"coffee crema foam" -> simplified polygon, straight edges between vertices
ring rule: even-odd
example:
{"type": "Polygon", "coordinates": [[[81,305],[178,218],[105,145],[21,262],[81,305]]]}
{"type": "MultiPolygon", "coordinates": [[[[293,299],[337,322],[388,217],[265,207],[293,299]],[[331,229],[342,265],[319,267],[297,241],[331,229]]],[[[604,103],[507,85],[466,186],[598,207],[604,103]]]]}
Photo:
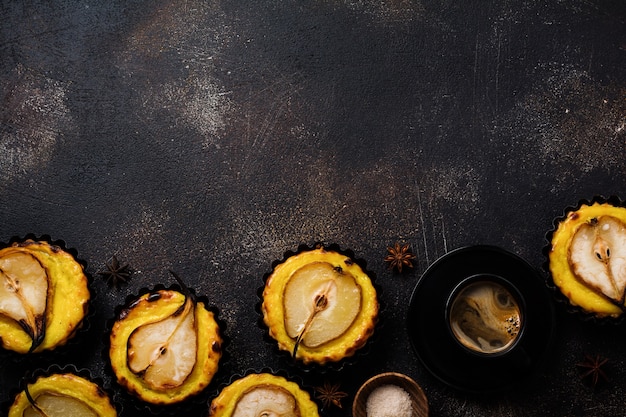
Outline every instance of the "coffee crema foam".
{"type": "Polygon", "coordinates": [[[478,352],[490,354],[504,351],[511,347],[519,334],[521,326],[521,312],[517,301],[507,289],[496,283],[485,281],[479,281],[468,285],[459,292],[452,302],[449,317],[449,323],[454,335],[461,344],[470,349],[478,352]]]}

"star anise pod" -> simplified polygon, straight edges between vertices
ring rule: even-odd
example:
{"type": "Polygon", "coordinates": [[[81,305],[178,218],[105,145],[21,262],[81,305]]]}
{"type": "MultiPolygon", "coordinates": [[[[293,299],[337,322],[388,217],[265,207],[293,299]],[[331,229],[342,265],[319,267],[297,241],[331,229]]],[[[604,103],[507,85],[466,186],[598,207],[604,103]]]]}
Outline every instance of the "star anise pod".
{"type": "Polygon", "coordinates": [[[599,355],[593,357],[589,355],[585,355],[585,359],[583,362],[576,364],[578,367],[582,368],[581,378],[583,379],[590,378],[590,382],[594,388],[601,380],[608,381],[609,379],[606,373],[602,367],[608,362],[608,358],[604,358],[599,355]]]}
{"type": "Polygon", "coordinates": [[[118,288],[121,283],[125,283],[129,281],[132,272],[128,264],[122,265],[119,262],[115,254],[106,265],[106,270],[97,273],[101,276],[106,280],[109,285],[114,286],[118,288]]]}
{"type": "Polygon", "coordinates": [[[389,263],[389,269],[397,269],[399,273],[402,273],[402,268],[405,266],[411,268],[413,268],[412,260],[417,257],[411,252],[409,248],[409,244],[402,245],[397,241],[393,247],[387,247],[388,255],[384,257],[384,261],[389,263]]]}
{"type": "Polygon", "coordinates": [[[347,396],[347,393],[340,391],[340,384],[332,384],[326,380],[322,387],[316,387],[315,390],[317,394],[316,397],[321,400],[325,409],[326,409],[333,405],[339,408],[342,408],[341,399],[347,396]]]}

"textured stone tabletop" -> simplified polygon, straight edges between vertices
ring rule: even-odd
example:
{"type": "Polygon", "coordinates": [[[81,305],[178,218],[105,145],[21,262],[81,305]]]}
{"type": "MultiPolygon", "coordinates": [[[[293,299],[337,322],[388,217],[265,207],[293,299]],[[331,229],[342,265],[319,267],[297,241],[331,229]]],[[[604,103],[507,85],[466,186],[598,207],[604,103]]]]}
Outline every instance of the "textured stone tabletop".
{"type": "MultiPolygon", "coordinates": [[[[348,394],[342,407],[323,411],[323,416],[351,416],[351,402],[359,386],[373,374],[394,370],[409,375],[423,387],[430,404],[430,416],[626,416],[626,330],[623,325],[598,326],[572,315],[557,304],[555,339],[544,367],[516,390],[491,395],[467,394],[445,386],[422,366],[411,348],[405,325],[409,300],[420,275],[437,259],[454,248],[482,244],[499,246],[520,256],[543,274],[545,236],[566,207],[598,195],[626,197],[626,13],[623,1],[500,1],[462,2],[417,0],[229,1],[0,1],[0,242],[31,233],[62,240],[86,262],[94,293],[90,326],[54,361],[87,369],[113,391],[119,390],[108,372],[103,354],[106,329],[116,307],[141,289],[173,284],[169,268],[218,308],[229,338],[227,362],[205,395],[208,399],[234,375],[267,368],[290,373],[312,388],[330,380],[348,394]],[[298,371],[278,356],[259,326],[258,291],[273,263],[300,244],[337,244],[365,261],[380,288],[384,311],[374,342],[356,363],[324,374],[298,371]],[[383,261],[387,247],[397,241],[409,243],[417,257],[413,270],[395,275],[383,261]],[[594,388],[580,378],[579,364],[587,354],[606,357],[610,380],[594,388]],[[129,283],[113,289],[97,274],[114,255],[135,270],[129,283]]],[[[8,360],[0,373],[0,403],[3,416],[25,373],[49,366],[46,361],[18,364],[8,360]]],[[[150,415],[122,396],[122,416],[150,415]]],[[[200,404],[187,415],[206,416],[207,404],[200,404]]]]}

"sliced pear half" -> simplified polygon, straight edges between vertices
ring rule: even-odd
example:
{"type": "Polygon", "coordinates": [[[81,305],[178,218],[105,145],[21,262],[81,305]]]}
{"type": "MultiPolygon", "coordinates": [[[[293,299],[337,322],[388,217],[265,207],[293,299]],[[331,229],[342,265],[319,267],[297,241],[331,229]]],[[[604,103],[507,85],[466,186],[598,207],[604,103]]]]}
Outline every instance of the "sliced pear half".
{"type": "Polygon", "coordinates": [[[43,340],[45,333],[45,317],[49,285],[47,271],[32,254],[11,248],[0,257],[0,314],[19,323],[32,340],[30,351],[34,350],[43,340]]]}
{"type": "Polygon", "coordinates": [[[287,282],[283,296],[285,313],[285,326],[287,333],[290,337],[299,339],[303,345],[310,347],[317,347],[342,335],[354,321],[360,311],[361,303],[361,291],[354,278],[350,273],[325,262],[313,262],[298,269],[287,282]]]}
{"type": "Polygon", "coordinates": [[[617,218],[610,216],[599,216],[581,225],[573,236],[568,253],[568,260],[574,274],[584,283],[602,294],[617,304],[624,305],[626,282],[626,225],[617,218]]]}
{"type": "Polygon", "coordinates": [[[24,410],[23,417],[65,417],[69,416],[76,417],[99,417],[98,413],[83,402],[77,399],[68,396],[48,393],[44,393],[38,397],[34,403],[24,410]]]}
{"type": "Polygon", "coordinates": [[[291,393],[281,386],[268,384],[256,386],[245,392],[237,402],[235,409],[231,417],[300,417],[299,409],[295,397],[291,393]]]}
{"type": "Polygon", "coordinates": [[[128,345],[128,363],[130,368],[134,373],[142,375],[143,380],[153,389],[160,390],[180,386],[190,374],[194,367],[196,359],[197,343],[197,335],[194,316],[194,304],[190,298],[186,298],[181,309],[177,309],[173,314],[159,321],[140,326],[131,335],[128,345]]]}

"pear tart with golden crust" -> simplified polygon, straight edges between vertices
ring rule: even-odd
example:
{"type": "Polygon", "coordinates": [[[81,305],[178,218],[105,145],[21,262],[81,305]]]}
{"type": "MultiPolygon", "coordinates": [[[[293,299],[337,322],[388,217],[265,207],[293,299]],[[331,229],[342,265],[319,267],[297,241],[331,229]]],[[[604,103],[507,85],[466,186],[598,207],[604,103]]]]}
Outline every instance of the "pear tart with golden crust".
{"type": "Polygon", "coordinates": [[[551,236],[548,254],[548,267],[553,283],[567,299],[570,304],[596,317],[620,317],[625,310],[626,276],[626,208],[608,201],[601,200],[591,202],[581,203],[579,207],[568,212],[559,222],[551,236]]]}
{"type": "Polygon", "coordinates": [[[223,340],[220,327],[213,312],[204,303],[200,301],[183,285],[183,290],[159,289],[143,294],[121,310],[111,330],[109,354],[110,362],[119,384],[140,399],[150,404],[163,405],[178,403],[201,392],[210,383],[217,371],[222,354],[223,340]]]}
{"type": "Polygon", "coordinates": [[[319,417],[318,408],[316,404],[311,398],[308,392],[302,389],[298,384],[283,377],[267,373],[253,373],[236,380],[224,388],[220,393],[211,403],[209,410],[209,417],[259,417],[272,416],[295,417],[319,417]]]}
{"type": "Polygon", "coordinates": [[[351,356],[364,345],[373,333],[378,318],[379,306],[376,290],[368,274],[350,257],[336,251],[318,247],[312,250],[305,250],[291,256],[276,266],[266,280],[262,295],[261,311],[270,336],[278,343],[279,349],[290,353],[292,357],[305,364],[324,364],[338,361],[351,356]]]}
{"type": "Polygon", "coordinates": [[[88,287],[88,280],[82,264],[60,246],[49,242],[26,239],[0,249],[0,342],[3,348],[22,354],[40,352],[53,349],[66,343],[81,326],[88,310],[88,306],[91,296],[88,287]]]}
{"type": "Polygon", "coordinates": [[[97,384],[83,377],[70,372],[65,372],[39,377],[33,384],[28,384],[24,391],[20,392],[9,409],[8,417],[117,417],[117,412],[106,392],[97,384]]]}

